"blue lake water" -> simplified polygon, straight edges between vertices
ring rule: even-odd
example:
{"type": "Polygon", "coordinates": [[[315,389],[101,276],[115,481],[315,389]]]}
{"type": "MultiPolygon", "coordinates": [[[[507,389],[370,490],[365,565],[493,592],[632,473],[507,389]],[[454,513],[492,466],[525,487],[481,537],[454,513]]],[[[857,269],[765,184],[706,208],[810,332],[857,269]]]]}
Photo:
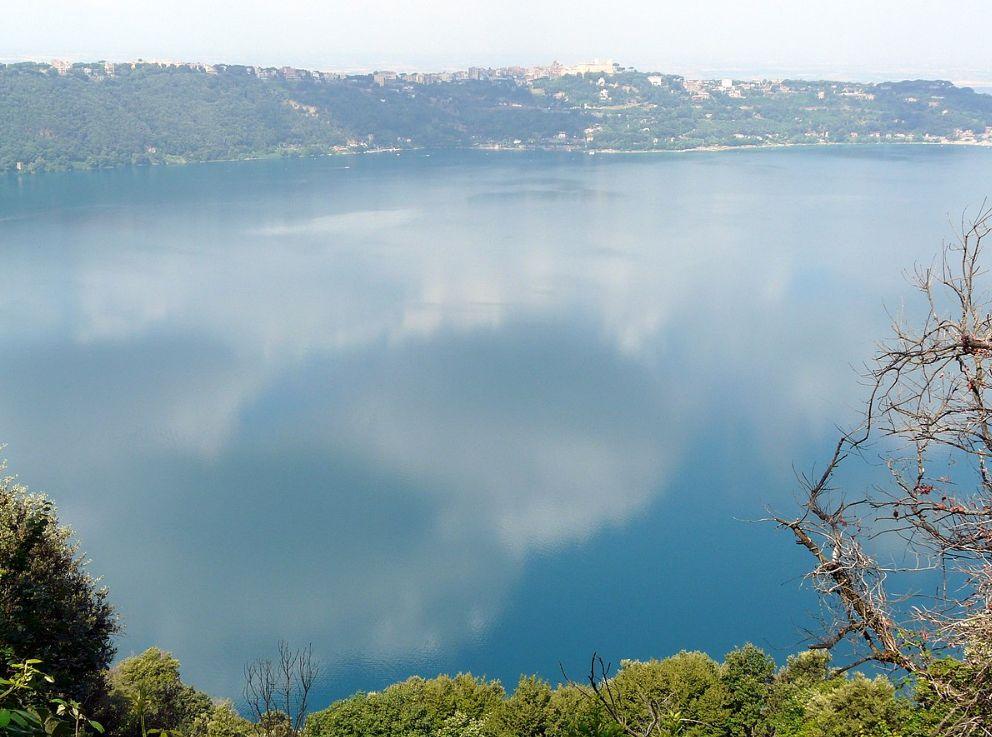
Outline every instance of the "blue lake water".
{"type": "Polygon", "coordinates": [[[523,671],[557,677],[559,662],[579,673],[593,648],[615,658],[665,656],[686,647],[721,654],[750,639],[780,658],[801,648],[817,602],[799,586],[806,560],[788,537],[755,520],[770,506],[788,511],[795,491],[793,464],[805,469],[828,450],[836,424],[854,420],[862,392],[856,373],[908,290],[902,271],[931,258],[965,208],[992,191],[992,150],[955,147],[837,148],[674,155],[598,156],[464,152],[222,164],[0,178],[0,443],[22,481],[51,495],[77,531],[126,622],[122,656],[155,644],[176,653],[190,682],[217,695],[237,697],[243,661],[271,653],[278,639],[311,643],[328,668],[317,703],[409,675],[468,670],[514,682],[523,671]]]}

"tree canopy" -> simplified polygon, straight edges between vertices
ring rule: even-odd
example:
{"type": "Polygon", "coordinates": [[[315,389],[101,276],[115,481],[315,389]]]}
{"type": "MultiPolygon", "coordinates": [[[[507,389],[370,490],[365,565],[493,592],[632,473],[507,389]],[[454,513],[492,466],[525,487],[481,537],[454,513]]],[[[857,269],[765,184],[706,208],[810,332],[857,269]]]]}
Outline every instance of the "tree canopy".
{"type": "Polygon", "coordinates": [[[13,477],[5,474],[6,465],[0,462],[0,643],[11,650],[16,658],[40,660],[45,673],[53,678],[51,690],[86,703],[99,700],[105,689],[105,673],[114,655],[113,637],[119,629],[117,616],[108,599],[108,591],[88,572],[86,561],[70,528],[60,524],[53,503],[42,495],[31,493],[13,477]]]}

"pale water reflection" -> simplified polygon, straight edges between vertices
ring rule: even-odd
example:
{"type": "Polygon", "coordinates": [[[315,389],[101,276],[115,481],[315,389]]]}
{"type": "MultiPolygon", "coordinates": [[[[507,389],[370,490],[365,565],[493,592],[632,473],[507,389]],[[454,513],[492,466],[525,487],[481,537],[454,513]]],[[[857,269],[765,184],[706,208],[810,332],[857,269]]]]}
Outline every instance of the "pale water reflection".
{"type": "Polygon", "coordinates": [[[325,697],[411,673],[470,668],[512,680],[521,670],[555,675],[559,660],[578,664],[593,647],[622,656],[659,656],[684,646],[721,651],[749,638],[781,655],[797,647],[813,602],[798,592],[795,576],[805,562],[772,530],[738,521],[790,500],[792,462],[809,463],[836,423],[851,417],[860,395],[850,366],[866,357],[887,320],[881,307],[907,293],[900,271],[932,253],[962,208],[988,191],[991,151],[908,147],[612,157],[460,153],[235,164],[15,178],[0,181],[0,238],[5,278],[0,300],[0,435],[22,480],[51,492],[79,532],[126,618],[123,654],[154,644],[176,651],[193,683],[223,695],[237,694],[241,663],[281,638],[312,642],[334,669],[325,697]]]}

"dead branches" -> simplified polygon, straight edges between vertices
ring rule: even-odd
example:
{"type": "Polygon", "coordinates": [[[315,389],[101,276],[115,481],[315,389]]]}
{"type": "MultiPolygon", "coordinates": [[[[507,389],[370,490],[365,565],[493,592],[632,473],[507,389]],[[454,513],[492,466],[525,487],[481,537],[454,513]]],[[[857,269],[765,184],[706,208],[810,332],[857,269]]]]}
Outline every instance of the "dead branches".
{"type": "Polygon", "coordinates": [[[312,644],[294,651],[286,641],[279,641],[276,661],[261,658],[245,665],[244,672],[244,699],[250,712],[266,737],[292,737],[299,734],[303,727],[306,718],[310,693],[320,673],[320,665],[313,659],[312,644]]]}
{"type": "Polygon", "coordinates": [[[954,706],[946,728],[960,734],[990,734],[973,715],[992,706],[992,684],[988,664],[992,649],[992,474],[987,466],[992,453],[992,381],[988,365],[992,355],[992,305],[982,287],[981,251],[992,230],[992,206],[986,201],[973,219],[963,220],[958,240],[944,247],[939,264],[916,270],[914,280],[927,310],[916,320],[894,319],[890,339],[882,343],[868,373],[872,389],[861,428],[841,436],[822,474],[802,480],[802,513],[798,518],[773,517],[815,560],[808,578],[832,613],[823,640],[812,647],[833,648],[842,643],[852,644],[859,660],[879,662],[910,673],[954,706]],[[866,453],[870,445],[876,450],[889,474],[866,492],[851,495],[840,490],[839,468],[850,455],[866,453]],[[949,655],[975,666],[965,683],[936,665],[949,655]],[[896,585],[908,587],[914,573],[923,576],[922,590],[896,591],[896,585]]]}

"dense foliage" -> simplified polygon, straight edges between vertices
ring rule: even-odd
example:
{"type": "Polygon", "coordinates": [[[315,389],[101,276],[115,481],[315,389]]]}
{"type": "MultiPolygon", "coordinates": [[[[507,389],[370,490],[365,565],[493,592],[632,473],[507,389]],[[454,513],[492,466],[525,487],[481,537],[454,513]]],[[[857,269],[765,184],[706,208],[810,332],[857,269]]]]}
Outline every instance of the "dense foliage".
{"type": "MultiPolygon", "coordinates": [[[[622,722],[636,724],[650,699],[664,704],[663,719],[647,737],[849,737],[927,737],[941,718],[941,704],[900,693],[885,676],[841,675],[829,668],[829,656],[822,652],[807,652],[794,657],[780,670],[761,649],[747,645],[729,653],[721,664],[700,652],[683,652],[664,660],[625,661],[610,682],[622,722]]],[[[536,676],[522,676],[511,694],[497,681],[461,674],[431,678],[413,677],[375,693],[359,693],[309,715],[303,737],[622,737],[624,730],[585,685],[570,683],[554,685],[536,676]]],[[[109,733],[126,737],[273,737],[293,734],[288,718],[283,712],[266,713],[258,724],[244,719],[230,702],[213,700],[180,680],[179,663],[169,654],[155,648],[121,662],[111,673],[112,698],[117,711],[109,733]]],[[[60,712],[30,688],[15,708],[34,709],[50,722],[53,735],[74,733],[73,711],[60,712]]],[[[0,688],[0,734],[28,736],[45,734],[30,723],[26,729],[3,721],[3,710],[12,704],[0,688]]],[[[27,683],[40,674],[32,664],[7,663],[10,673],[27,673],[27,683]]],[[[103,727],[81,717],[84,731],[99,732],[103,727]]]]}
{"type": "Polygon", "coordinates": [[[17,659],[9,648],[0,648],[0,734],[12,737],[83,737],[90,734],[104,732],[104,728],[99,722],[89,719],[78,702],[51,695],[50,688],[54,683],[54,678],[40,670],[41,661],[37,659],[17,659]]]}
{"type": "Polygon", "coordinates": [[[677,150],[703,147],[807,143],[895,141],[989,141],[992,122],[992,98],[945,82],[914,81],[871,85],[808,81],[691,83],[678,76],[625,71],[612,75],[591,74],[531,79],[458,79],[427,84],[393,78],[378,85],[371,74],[339,77],[296,70],[268,70],[239,66],[204,67],[150,64],[80,64],[60,69],[44,64],[24,63],[0,66],[0,171],[81,168],[419,147],[536,147],[575,150],[677,150]]]}
{"type": "MultiPolygon", "coordinates": [[[[650,698],[665,703],[665,715],[650,735],[698,737],[839,737],[843,736],[888,737],[930,734],[926,725],[934,723],[925,709],[899,693],[886,677],[838,676],[828,666],[828,656],[812,652],[796,656],[780,669],[759,648],[749,645],[729,653],[722,664],[699,652],[684,652],[663,660],[625,661],[611,682],[623,720],[634,725],[650,698]]],[[[624,733],[602,705],[580,684],[553,685],[534,677],[523,677],[508,697],[499,682],[463,675],[431,679],[413,678],[376,693],[358,694],[313,714],[307,722],[306,737],[434,737],[440,735],[503,737],[616,737],[624,733]]]]}
{"type": "Polygon", "coordinates": [[[285,721],[280,714],[268,714],[261,724],[254,724],[242,716],[230,701],[216,700],[182,681],[179,662],[171,654],[153,647],[137,655],[124,659],[111,670],[109,678],[111,688],[110,733],[120,737],[169,737],[257,737],[287,733],[278,729],[278,725],[285,721]]]}
{"type": "Polygon", "coordinates": [[[9,650],[14,659],[37,659],[42,663],[46,674],[51,677],[58,694],[92,705],[102,697],[105,683],[105,672],[114,654],[111,638],[119,631],[116,615],[107,598],[107,592],[89,574],[70,529],[60,525],[53,504],[43,496],[31,493],[11,477],[4,475],[4,465],[0,462],[0,645],[9,650]]]}
{"type": "Polygon", "coordinates": [[[138,655],[124,660],[110,671],[111,699],[115,713],[115,734],[130,737],[143,737],[150,728],[172,732],[206,718],[208,722],[213,703],[208,696],[183,683],[180,677],[179,662],[169,654],[156,648],[151,648],[138,655]]]}

